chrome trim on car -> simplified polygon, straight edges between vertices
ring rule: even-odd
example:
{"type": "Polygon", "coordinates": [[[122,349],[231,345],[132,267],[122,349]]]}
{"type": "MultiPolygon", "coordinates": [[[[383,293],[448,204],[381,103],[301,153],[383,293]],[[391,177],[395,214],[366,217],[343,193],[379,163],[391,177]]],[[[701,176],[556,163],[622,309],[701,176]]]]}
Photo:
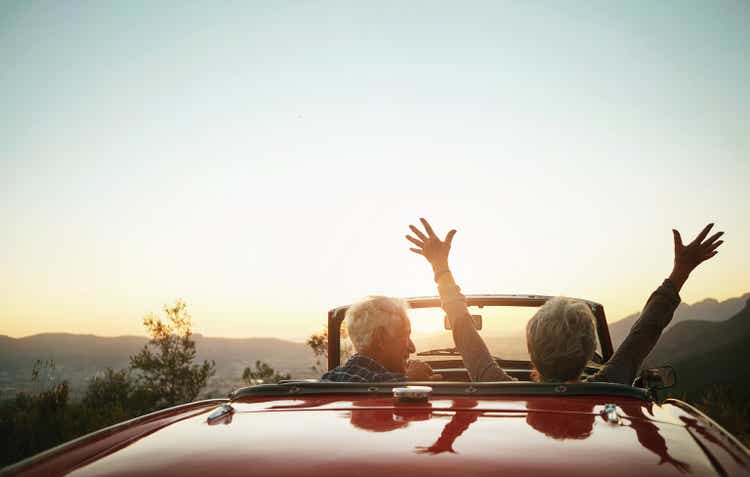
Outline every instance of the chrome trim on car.
{"type": "Polygon", "coordinates": [[[207,417],[207,421],[209,424],[213,423],[230,415],[234,412],[234,408],[228,403],[222,405],[210,413],[207,417]]]}
{"type": "Polygon", "coordinates": [[[432,387],[428,386],[411,386],[397,387],[392,389],[394,399],[398,402],[414,402],[427,401],[432,393],[432,387]]]}

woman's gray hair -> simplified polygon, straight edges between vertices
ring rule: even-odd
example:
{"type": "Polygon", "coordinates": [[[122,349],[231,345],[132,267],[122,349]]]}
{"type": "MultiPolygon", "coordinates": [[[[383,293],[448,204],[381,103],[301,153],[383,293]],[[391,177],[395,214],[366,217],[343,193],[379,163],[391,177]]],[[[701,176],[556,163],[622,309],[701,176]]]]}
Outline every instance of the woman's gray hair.
{"type": "Polygon", "coordinates": [[[566,297],[554,297],[541,306],[527,324],[526,333],[528,351],[541,381],[554,382],[561,382],[578,379],[586,365],[593,356],[596,340],[594,324],[595,318],[588,304],[566,297]]]}
{"type": "Polygon", "coordinates": [[[383,326],[391,335],[397,327],[403,326],[408,317],[406,302],[398,298],[383,296],[368,296],[350,306],[346,313],[345,320],[348,334],[356,352],[360,352],[370,345],[374,330],[383,326]]]}

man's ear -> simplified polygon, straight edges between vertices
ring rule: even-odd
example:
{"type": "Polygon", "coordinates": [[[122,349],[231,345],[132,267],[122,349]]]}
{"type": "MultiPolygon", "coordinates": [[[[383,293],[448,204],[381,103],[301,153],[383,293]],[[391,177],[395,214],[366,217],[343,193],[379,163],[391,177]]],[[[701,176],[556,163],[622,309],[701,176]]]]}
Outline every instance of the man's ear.
{"type": "Polygon", "coordinates": [[[373,330],[371,342],[371,348],[376,350],[380,350],[384,348],[386,337],[385,329],[382,327],[378,327],[373,330]]]}

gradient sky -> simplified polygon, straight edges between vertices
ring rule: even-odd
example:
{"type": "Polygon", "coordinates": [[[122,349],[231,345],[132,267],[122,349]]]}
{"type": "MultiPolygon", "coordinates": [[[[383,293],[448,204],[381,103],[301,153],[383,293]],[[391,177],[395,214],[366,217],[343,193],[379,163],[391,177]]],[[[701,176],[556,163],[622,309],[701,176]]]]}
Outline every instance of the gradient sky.
{"type": "Polygon", "coordinates": [[[188,302],[197,332],[214,336],[275,336],[299,340],[324,326],[326,310],[368,294],[423,295],[436,293],[426,261],[408,251],[407,226],[426,216],[441,233],[457,227],[451,268],[466,293],[529,293],[574,295],[602,302],[611,321],[636,311],[672,268],[672,226],[692,237],[710,220],[728,233],[718,256],[695,272],[681,294],[688,304],[709,297],[724,299],[750,291],[750,200],[750,2],[710,2],[292,2],[73,2],[3,1],[0,10],[0,333],[15,337],[57,331],[106,335],[143,334],[142,316],[181,296],[188,302]]]}

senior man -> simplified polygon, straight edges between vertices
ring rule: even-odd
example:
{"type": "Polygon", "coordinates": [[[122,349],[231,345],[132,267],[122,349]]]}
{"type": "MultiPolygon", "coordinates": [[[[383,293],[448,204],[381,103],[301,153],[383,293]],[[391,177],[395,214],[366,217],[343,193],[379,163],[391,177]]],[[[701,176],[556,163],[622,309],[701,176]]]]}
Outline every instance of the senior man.
{"type": "Polygon", "coordinates": [[[429,364],[416,360],[409,360],[410,354],[415,352],[415,347],[410,337],[411,329],[406,303],[400,299],[383,296],[369,296],[350,306],[346,314],[345,321],[348,333],[356,352],[345,364],[329,371],[322,376],[321,380],[341,382],[387,382],[424,381],[441,379],[440,375],[433,374],[429,364]]]}

